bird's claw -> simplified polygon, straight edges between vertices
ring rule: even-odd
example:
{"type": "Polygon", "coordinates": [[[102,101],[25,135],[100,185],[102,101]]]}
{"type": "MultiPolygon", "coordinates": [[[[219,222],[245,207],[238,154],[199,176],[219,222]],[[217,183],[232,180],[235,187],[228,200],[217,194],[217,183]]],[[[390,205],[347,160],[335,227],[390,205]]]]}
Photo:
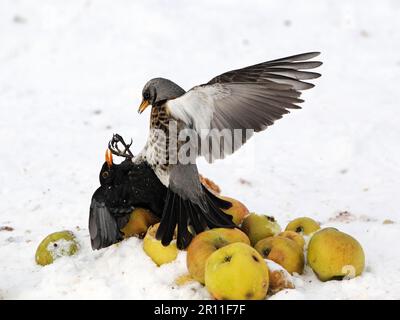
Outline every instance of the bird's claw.
{"type": "Polygon", "coordinates": [[[118,134],[113,134],[113,136],[111,140],[110,140],[108,144],[108,148],[111,152],[113,154],[119,156],[124,157],[128,159],[132,159],[133,155],[131,151],[130,152],[130,148],[133,142],[132,138],[130,144],[125,143],[124,139],[118,134]],[[118,147],[118,143],[122,144],[124,148],[124,150],[122,150],[118,147]]]}

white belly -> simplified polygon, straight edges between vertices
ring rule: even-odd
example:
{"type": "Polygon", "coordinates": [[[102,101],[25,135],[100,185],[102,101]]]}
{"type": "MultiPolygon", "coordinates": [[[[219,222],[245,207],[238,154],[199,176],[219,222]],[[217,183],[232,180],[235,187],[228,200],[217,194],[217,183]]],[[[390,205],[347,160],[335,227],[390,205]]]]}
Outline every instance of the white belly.
{"type": "Polygon", "coordinates": [[[155,138],[151,129],[150,134],[145,146],[139,154],[135,157],[134,162],[139,162],[146,161],[150,165],[161,182],[167,187],[169,186],[169,170],[168,165],[166,162],[166,153],[164,147],[154,143],[156,140],[156,136],[155,138]]]}

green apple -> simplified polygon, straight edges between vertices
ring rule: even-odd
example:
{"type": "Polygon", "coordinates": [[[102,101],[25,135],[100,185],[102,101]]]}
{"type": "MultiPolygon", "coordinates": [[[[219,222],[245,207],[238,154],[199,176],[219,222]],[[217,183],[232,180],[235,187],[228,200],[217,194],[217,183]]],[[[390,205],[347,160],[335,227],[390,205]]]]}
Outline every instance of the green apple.
{"type": "Polygon", "coordinates": [[[145,252],[153,261],[155,263],[159,266],[174,261],[177,257],[178,253],[178,249],[176,243],[176,233],[174,239],[168,246],[163,246],[160,240],[157,240],[155,236],[160,223],[158,223],[155,225],[150,227],[147,232],[143,242],[143,248],[145,252]]]}
{"type": "Polygon", "coordinates": [[[302,250],[304,249],[305,243],[304,237],[301,234],[294,231],[285,231],[278,234],[278,235],[292,240],[297,243],[302,250]]]}
{"type": "Polygon", "coordinates": [[[265,299],[269,285],[269,273],[268,268],[265,262],[258,252],[253,248],[246,244],[238,242],[224,247],[214,252],[207,260],[205,274],[205,281],[206,287],[213,297],[219,300],[258,300],[265,299]]]}
{"type": "Polygon", "coordinates": [[[307,259],[308,263],[314,272],[321,281],[334,280],[339,280],[346,277],[351,278],[359,275],[363,272],[365,264],[365,257],[363,249],[359,242],[349,235],[334,228],[325,228],[315,233],[310,240],[308,247],[307,259]]]}
{"type": "Polygon", "coordinates": [[[252,246],[253,246],[259,241],[265,238],[269,237],[274,236],[280,232],[281,228],[276,221],[274,217],[265,215],[259,215],[252,213],[245,218],[242,224],[242,229],[248,236],[251,242],[252,246]]]}
{"type": "Polygon", "coordinates": [[[299,246],[299,245],[292,240],[281,236],[274,236],[276,237],[271,237],[260,240],[256,245],[255,248],[263,257],[263,258],[271,260],[277,263],[287,270],[291,274],[295,273],[302,274],[304,267],[304,255],[303,251],[299,246]]]}
{"type": "Polygon", "coordinates": [[[287,226],[285,230],[288,231],[293,231],[301,234],[308,235],[309,235],[320,229],[320,224],[318,223],[314,220],[308,217],[300,217],[290,222],[287,226]]]}
{"type": "Polygon", "coordinates": [[[251,244],[246,234],[238,229],[218,228],[209,230],[205,231],[197,235],[190,244],[187,250],[187,265],[190,275],[196,280],[203,284],[204,284],[205,280],[204,278],[206,261],[213,252],[224,246],[237,242],[242,242],[247,244],[251,244]]]}
{"type": "Polygon", "coordinates": [[[73,233],[65,230],[65,231],[56,232],[49,235],[42,240],[37,249],[35,256],[36,263],[43,266],[53,263],[57,259],[63,256],[69,256],[73,255],[78,251],[79,247],[78,243],[73,233]]]}

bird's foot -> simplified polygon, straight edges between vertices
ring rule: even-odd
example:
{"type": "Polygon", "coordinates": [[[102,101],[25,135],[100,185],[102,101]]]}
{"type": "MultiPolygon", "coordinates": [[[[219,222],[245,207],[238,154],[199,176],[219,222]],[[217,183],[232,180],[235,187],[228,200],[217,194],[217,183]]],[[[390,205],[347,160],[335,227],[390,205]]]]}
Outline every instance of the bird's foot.
{"type": "Polygon", "coordinates": [[[132,138],[130,144],[125,143],[124,139],[118,134],[113,134],[112,138],[109,142],[108,147],[112,154],[119,156],[124,157],[128,159],[132,159],[134,157],[131,151],[130,152],[130,148],[133,142],[132,138]],[[124,148],[122,151],[118,146],[118,143],[121,143],[124,148]]]}

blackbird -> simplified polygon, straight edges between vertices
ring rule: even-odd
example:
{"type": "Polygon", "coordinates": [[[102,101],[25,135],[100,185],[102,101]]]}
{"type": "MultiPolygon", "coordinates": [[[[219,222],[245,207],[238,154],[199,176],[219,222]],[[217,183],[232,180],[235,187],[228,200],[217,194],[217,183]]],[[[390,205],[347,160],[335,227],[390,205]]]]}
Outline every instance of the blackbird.
{"type": "MultiPolygon", "coordinates": [[[[96,250],[109,246],[122,240],[124,235],[121,231],[129,220],[131,213],[135,207],[140,207],[149,209],[154,214],[161,219],[165,210],[165,204],[168,198],[167,188],[163,185],[147,162],[136,163],[132,161],[133,155],[129,148],[131,144],[126,144],[123,138],[119,135],[115,134],[109,144],[106,154],[106,160],[101,169],[99,176],[100,186],[93,194],[90,207],[89,222],[89,230],[91,241],[92,249],[96,250]],[[126,158],[119,164],[114,164],[112,154],[126,158]],[[124,146],[124,150],[119,149],[118,142],[124,146]]],[[[216,204],[221,208],[229,209],[232,204],[219,198],[210,191],[202,183],[202,187],[209,201],[216,204]]],[[[188,244],[178,240],[178,248],[183,248],[188,244]]],[[[185,239],[190,241],[195,230],[190,233],[188,229],[189,236],[185,239]]],[[[218,225],[209,220],[208,225],[215,228],[218,225]]],[[[183,202],[181,208],[185,208],[183,202]]],[[[196,231],[201,233],[201,229],[196,231]]],[[[202,226],[205,229],[207,225],[202,226]]]]}
{"type": "Polygon", "coordinates": [[[167,189],[160,181],[147,163],[134,163],[131,161],[132,155],[129,149],[129,145],[126,145],[121,136],[115,134],[112,140],[106,153],[106,161],[102,166],[99,176],[100,186],[93,194],[90,207],[89,224],[89,229],[91,240],[92,249],[100,249],[111,245],[123,239],[123,233],[119,230],[124,227],[129,220],[130,214],[135,207],[141,207],[149,209],[157,216],[161,218],[164,206],[167,189]],[[111,150],[120,155],[124,156],[126,159],[119,164],[114,164],[111,150]],[[117,141],[122,142],[126,149],[122,153],[112,148],[117,141]]]}

